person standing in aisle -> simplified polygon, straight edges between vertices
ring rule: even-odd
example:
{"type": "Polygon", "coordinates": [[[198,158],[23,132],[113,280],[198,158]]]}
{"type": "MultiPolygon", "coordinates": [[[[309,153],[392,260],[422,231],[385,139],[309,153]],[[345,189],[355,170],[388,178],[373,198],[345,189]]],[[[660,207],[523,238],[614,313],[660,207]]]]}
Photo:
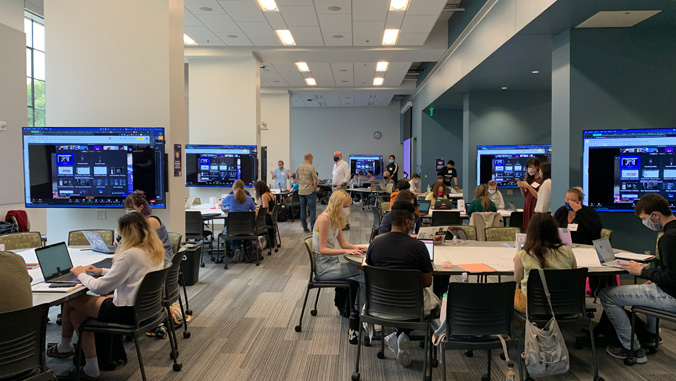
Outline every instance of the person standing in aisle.
{"type": "Polygon", "coordinates": [[[274,181],[274,185],[276,189],[282,190],[286,189],[286,180],[289,179],[289,174],[290,174],[288,169],[284,169],[284,163],[281,159],[278,163],[278,168],[273,171],[271,171],[272,177],[274,181]]]}
{"type": "MultiPolygon", "coordinates": [[[[346,191],[351,177],[350,174],[350,169],[349,165],[346,161],[342,160],[342,153],[339,151],[335,151],[333,155],[334,165],[332,173],[332,192],[340,190],[346,191]]],[[[349,222],[347,222],[342,230],[348,230],[350,227],[349,222]]]]}
{"type": "Polygon", "coordinates": [[[458,182],[458,176],[457,171],[454,167],[455,163],[453,160],[448,160],[446,167],[442,168],[438,173],[438,176],[443,176],[444,178],[443,182],[445,186],[457,190],[459,189],[458,182]]]}
{"type": "Polygon", "coordinates": [[[535,208],[536,213],[551,213],[551,164],[547,162],[541,164],[540,169],[539,176],[544,180],[538,192],[538,196],[535,208]]]}
{"type": "Polygon", "coordinates": [[[311,153],[307,153],[303,156],[305,161],[296,169],[296,175],[298,180],[300,204],[300,218],[302,227],[304,232],[309,233],[314,227],[316,216],[316,209],[318,178],[316,168],[312,164],[313,160],[313,156],[311,153]],[[310,214],[310,229],[308,229],[307,220],[307,211],[308,207],[310,214]]]}
{"type": "Polygon", "coordinates": [[[535,208],[537,201],[539,188],[543,181],[539,174],[539,171],[541,163],[540,159],[535,157],[530,157],[526,163],[527,175],[524,181],[517,181],[517,183],[525,200],[524,205],[522,230],[526,231],[530,220],[535,213],[535,208]]]}
{"type": "Polygon", "coordinates": [[[386,171],[390,173],[390,177],[394,183],[396,183],[398,179],[398,166],[395,162],[396,158],[394,155],[390,155],[389,158],[388,164],[386,167],[386,171]]]}

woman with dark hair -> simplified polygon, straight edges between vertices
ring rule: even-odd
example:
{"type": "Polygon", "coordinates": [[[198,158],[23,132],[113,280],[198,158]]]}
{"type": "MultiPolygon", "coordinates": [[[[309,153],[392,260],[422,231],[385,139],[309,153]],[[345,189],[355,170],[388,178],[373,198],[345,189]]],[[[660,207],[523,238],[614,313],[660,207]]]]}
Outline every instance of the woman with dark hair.
{"type": "Polygon", "coordinates": [[[145,197],[144,192],[139,190],[136,190],[127,196],[124,201],[124,206],[128,213],[131,212],[137,212],[147,218],[151,227],[157,234],[160,239],[165,250],[165,254],[164,265],[167,266],[171,263],[174,255],[172,245],[166,227],[158,217],[153,215],[151,208],[145,197]]]}
{"type": "MultiPolygon", "coordinates": [[[[415,195],[409,190],[406,189],[399,192],[394,200],[392,200],[392,207],[396,201],[407,201],[414,205],[415,214],[415,225],[413,231],[408,233],[412,235],[417,233],[420,228],[422,220],[419,215],[417,199],[415,195]]],[[[383,216],[381,223],[378,230],[378,235],[383,234],[391,231],[392,225],[392,217],[391,213],[388,213],[383,216]]]]}
{"type": "MultiPolygon", "coordinates": [[[[266,183],[262,181],[258,181],[254,184],[254,188],[257,197],[260,201],[261,207],[268,208],[266,216],[266,223],[268,226],[272,226],[272,212],[276,204],[275,197],[271,191],[266,183]]],[[[268,228],[268,236],[270,240],[269,244],[270,244],[273,249],[276,245],[275,232],[274,228],[268,228]]]]}
{"type": "Polygon", "coordinates": [[[524,181],[518,181],[517,183],[525,200],[523,211],[523,220],[522,229],[527,230],[529,222],[535,212],[535,208],[537,201],[539,188],[543,181],[539,174],[541,162],[539,158],[533,157],[528,159],[526,163],[527,175],[524,181]]]}
{"type": "Polygon", "coordinates": [[[425,198],[425,200],[431,201],[431,208],[434,208],[435,204],[438,199],[448,199],[447,195],[448,191],[445,185],[441,182],[437,182],[433,184],[431,190],[425,198]]]}
{"type": "Polygon", "coordinates": [[[551,213],[551,163],[545,162],[540,165],[540,171],[539,175],[543,180],[543,182],[539,189],[538,196],[535,208],[536,213],[551,213]]]}
{"type": "Polygon", "coordinates": [[[497,207],[493,201],[491,201],[486,186],[482,184],[476,187],[475,192],[475,198],[469,205],[467,212],[468,216],[475,212],[497,212],[497,207]]]}
{"type": "Polygon", "coordinates": [[[565,195],[565,204],[555,212],[554,217],[557,222],[559,227],[566,228],[570,230],[573,243],[591,245],[593,240],[599,239],[601,235],[602,225],[600,217],[594,208],[587,206],[581,204],[584,198],[584,194],[580,188],[569,188],[565,195]]]}
{"type": "Polygon", "coordinates": [[[532,218],[527,230],[526,242],[522,250],[517,253],[514,259],[514,280],[521,285],[521,289],[515,289],[514,309],[522,312],[526,311],[527,284],[529,275],[531,269],[577,269],[577,263],[571,248],[563,244],[559,236],[556,220],[548,213],[536,213],[532,218]]]}

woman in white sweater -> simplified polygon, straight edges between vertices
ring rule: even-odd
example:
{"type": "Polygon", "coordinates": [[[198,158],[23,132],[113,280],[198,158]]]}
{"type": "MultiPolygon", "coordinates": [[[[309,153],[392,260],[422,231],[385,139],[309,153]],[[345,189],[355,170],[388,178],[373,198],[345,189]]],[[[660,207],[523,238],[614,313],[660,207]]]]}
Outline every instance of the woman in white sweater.
{"type": "MultiPolygon", "coordinates": [[[[91,266],[78,266],[70,270],[86,288],[93,292],[104,295],[114,291],[113,295],[103,296],[83,295],[66,303],[63,308],[62,338],[58,344],[49,348],[47,352],[48,357],[63,358],[72,356],[74,348],[72,342],[73,332],[85,321],[92,317],[105,322],[128,324],[134,324],[133,306],[140,284],[147,273],[162,269],[165,251],[160,239],[145,217],[139,213],[130,213],[121,217],[118,222],[118,230],[122,238],[121,244],[114,257],[111,269],[102,269],[91,266]],[[98,279],[86,273],[103,274],[98,279]]],[[[100,375],[98,367],[94,337],[93,333],[84,333],[80,339],[86,360],[83,370],[80,374],[81,378],[87,380],[97,379],[100,375]]]]}
{"type": "Polygon", "coordinates": [[[535,208],[536,213],[551,213],[551,163],[542,163],[540,166],[540,177],[544,180],[538,192],[538,196],[535,208]]]}

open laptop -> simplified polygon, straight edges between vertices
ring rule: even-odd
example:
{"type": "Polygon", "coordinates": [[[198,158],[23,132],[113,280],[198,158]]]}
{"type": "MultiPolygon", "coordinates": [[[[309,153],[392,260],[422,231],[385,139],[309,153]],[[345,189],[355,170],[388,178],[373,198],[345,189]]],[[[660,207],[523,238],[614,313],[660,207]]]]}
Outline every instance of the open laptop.
{"type": "Polygon", "coordinates": [[[58,243],[35,249],[36,256],[40,265],[40,269],[44,277],[45,283],[80,283],[74,274],[70,273],[72,266],[72,262],[65,242],[58,243]]]}
{"type": "Polygon", "coordinates": [[[116,247],[107,245],[99,234],[95,232],[87,231],[82,231],[85,237],[92,247],[92,251],[107,254],[112,254],[116,252],[116,247]]]}
{"type": "Polygon", "coordinates": [[[422,200],[418,201],[418,209],[420,213],[420,215],[427,215],[429,212],[431,204],[431,201],[427,200],[422,200]]]}
{"type": "Polygon", "coordinates": [[[432,227],[421,227],[418,232],[417,239],[422,240],[433,240],[437,234],[444,233],[447,231],[450,226],[436,226],[432,227]]]}
{"type": "Polygon", "coordinates": [[[612,267],[621,268],[621,266],[617,263],[626,262],[616,259],[612,247],[608,238],[602,238],[592,241],[597,253],[597,255],[602,266],[608,266],[612,267]]]}
{"type": "Polygon", "coordinates": [[[185,209],[190,209],[192,206],[195,199],[195,197],[188,197],[185,204],[185,209]]]}
{"type": "Polygon", "coordinates": [[[429,254],[430,258],[430,261],[434,262],[434,241],[432,240],[421,240],[425,245],[429,254]]]}
{"type": "Polygon", "coordinates": [[[451,200],[447,199],[437,199],[435,205],[435,209],[452,209],[452,205],[451,200]]]}
{"type": "Polygon", "coordinates": [[[516,205],[512,202],[508,202],[508,204],[509,204],[512,211],[517,211],[517,209],[516,205]]]}
{"type": "Polygon", "coordinates": [[[570,230],[566,228],[558,228],[558,233],[562,243],[572,248],[573,244],[570,230]]]}

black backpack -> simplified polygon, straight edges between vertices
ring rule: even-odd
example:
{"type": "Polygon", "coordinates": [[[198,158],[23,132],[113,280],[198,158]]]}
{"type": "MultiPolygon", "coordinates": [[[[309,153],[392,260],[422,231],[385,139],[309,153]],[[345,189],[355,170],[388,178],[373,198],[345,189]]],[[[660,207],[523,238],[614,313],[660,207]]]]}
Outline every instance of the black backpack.
{"type": "Polygon", "coordinates": [[[2,235],[19,232],[18,226],[12,223],[6,222],[0,222],[0,235],[2,235]]]}

